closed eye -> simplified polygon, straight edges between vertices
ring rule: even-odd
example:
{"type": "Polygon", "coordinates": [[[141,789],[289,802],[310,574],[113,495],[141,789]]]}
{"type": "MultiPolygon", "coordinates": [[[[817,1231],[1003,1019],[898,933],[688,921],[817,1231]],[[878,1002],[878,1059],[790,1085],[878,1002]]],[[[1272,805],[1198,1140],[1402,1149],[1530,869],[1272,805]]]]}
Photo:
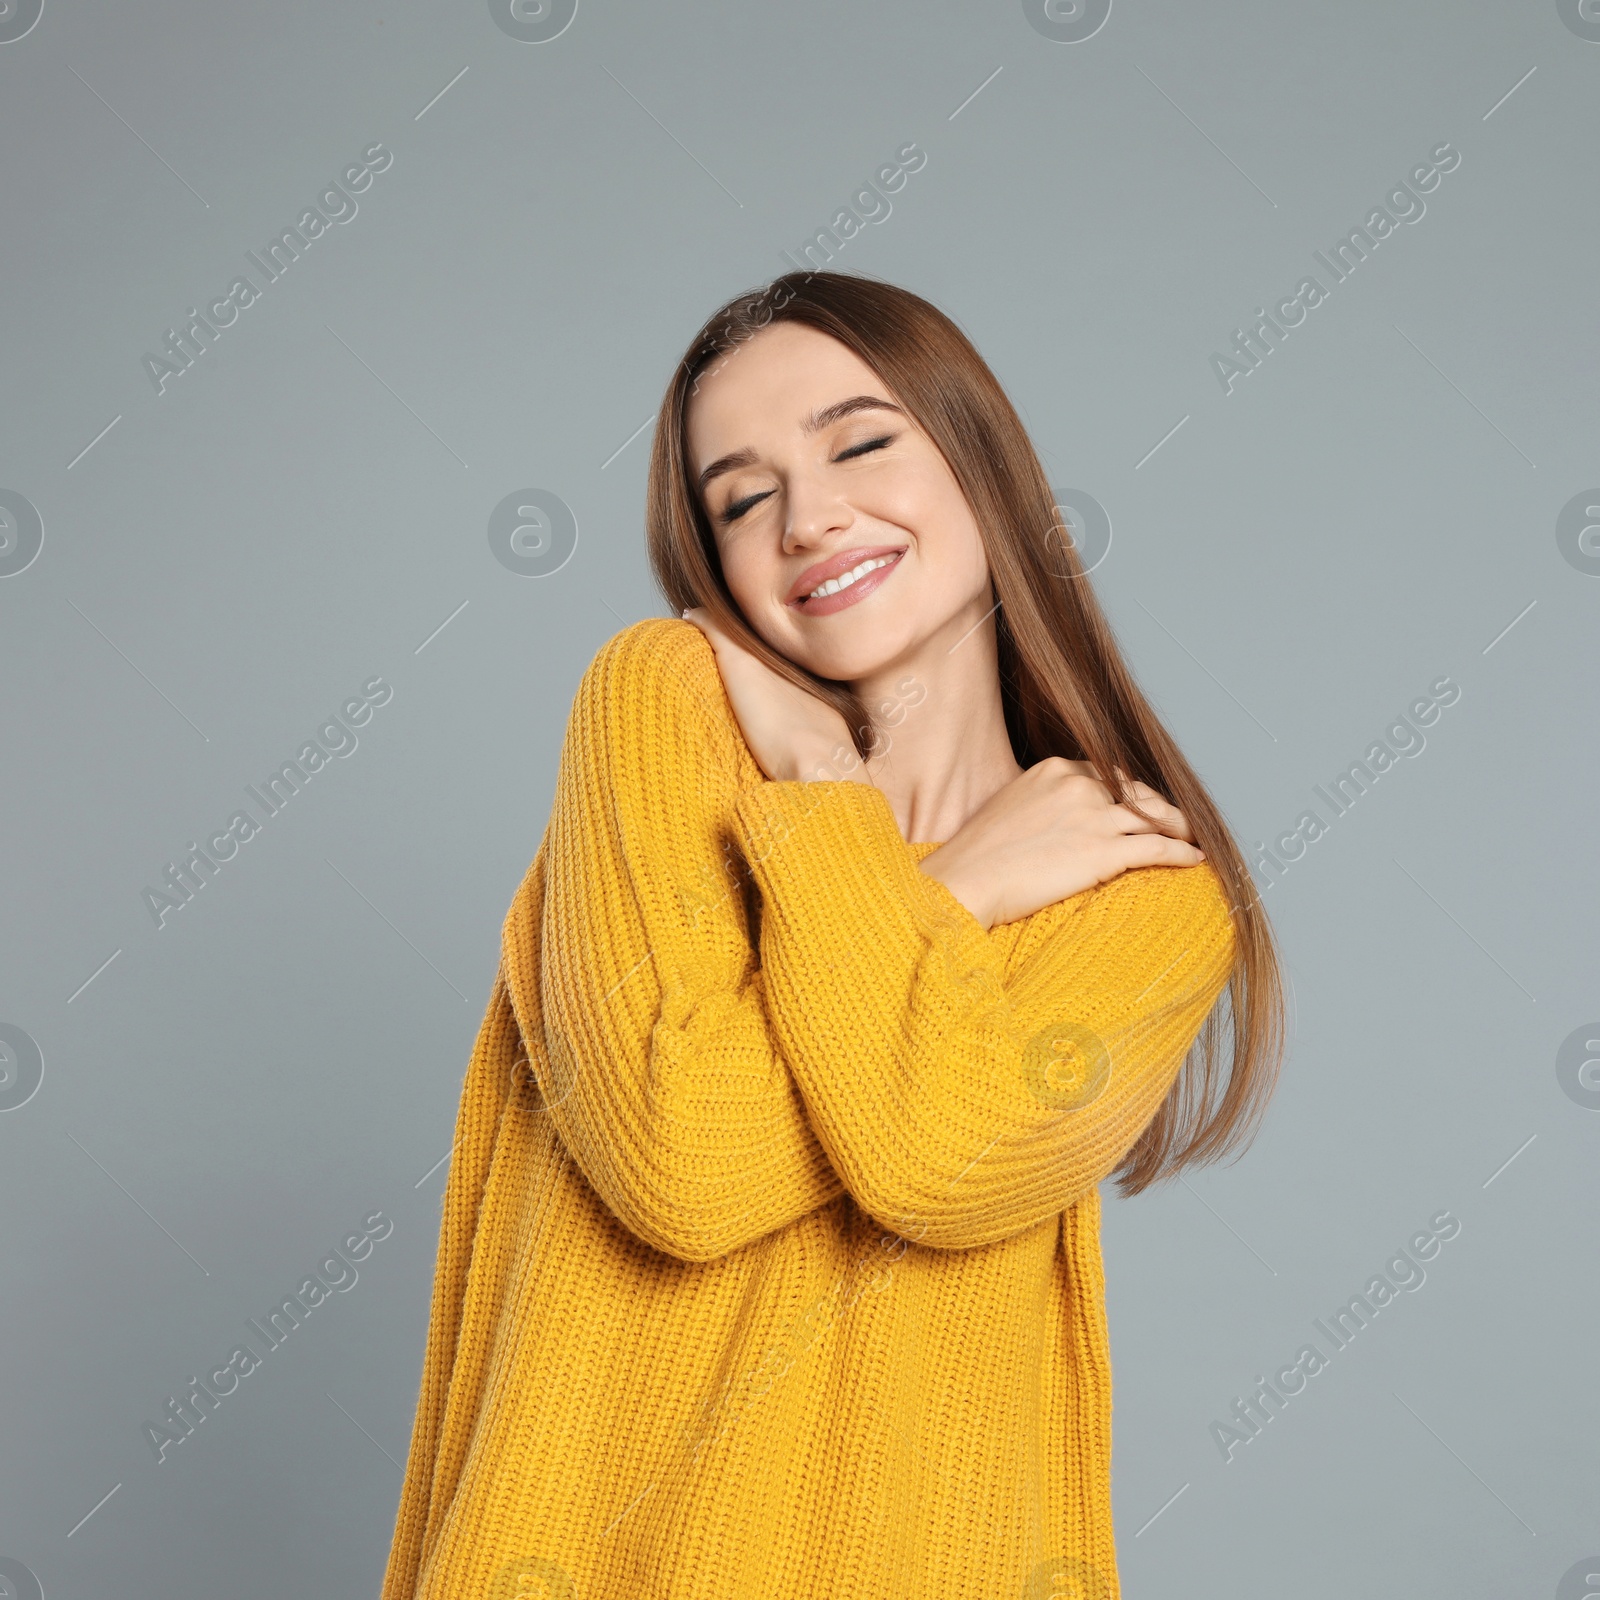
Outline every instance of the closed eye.
{"type": "Polygon", "coordinates": [[[725,524],[731,523],[773,492],[769,490],[747,496],[732,503],[720,513],[719,520],[725,524]]]}
{"type": "Polygon", "coordinates": [[[868,440],[847,449],[834,458],[837,461],[848,460],[882,448],[893,441],[894,435],[888,435],[868,440]]]}

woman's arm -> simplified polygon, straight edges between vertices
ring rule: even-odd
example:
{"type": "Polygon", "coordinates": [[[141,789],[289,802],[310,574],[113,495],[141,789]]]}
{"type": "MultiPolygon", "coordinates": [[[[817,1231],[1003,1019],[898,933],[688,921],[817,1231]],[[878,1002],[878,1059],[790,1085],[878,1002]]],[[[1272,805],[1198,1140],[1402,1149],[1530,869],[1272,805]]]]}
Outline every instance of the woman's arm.
{"type": "Polygon", "coordinates": [[[868,783],[802,783],[845,729],[834,711],[780,677],[696,609],[684,614],[707,634],[744,740],[771,781],[739,801],[743,843],[768,909],[761,947],[774,1035],[801,1087],[819,1134],[852,1194],[881,1219],[931,1243],[963,1248],[1005,1237],[1063,1209],[1112,1172],[1159,1107],[1233,965],[1232,920],[1183,814],[1143,783],[1128,787],[1143,816],[1120,804],[1088,762],[1045,759],[1002,788],[915,871],[886,798],[868,783]],[[1016,973],[1003,974],[987,929],[1027,918],[1030,926],[1004,945],[1024,954],[1016,973]]]}
{"type": "Polygon", "coordinates": [[[1137,869],[1052,905],[1023,933],[1018,970],[1005,972],[995,937],[903,848],[886,796],[861,784],[773,782],[743,796],[735,807],[765,905],[760,948],[771,1024],[831,1160],[858,1203],[887,1225],[936,1248],[972,1248],[1002,1239],[1065,1209],[1112,1172],[1161,1104],[1232,968],[1234,927],[1217,876],[1209,866],[1137,869]]]}
{"type": "Polygon", "coordinates": [[[572,705],[546,838],[544,904],[518,897],[505,928],[506,963],[540,1093],[563,1141],[591,1185],[625,1226],[652,1246],[684,1260],[710,1260],[753,1241],[836,1198],[844,1188],[810,1126],[800,1094],[774,1046],[733,829],[734,801],[760,774],[738,740],[710,648],[690,623],[663,619],[634,626],[608,642],[587,669],[572,705]]]}

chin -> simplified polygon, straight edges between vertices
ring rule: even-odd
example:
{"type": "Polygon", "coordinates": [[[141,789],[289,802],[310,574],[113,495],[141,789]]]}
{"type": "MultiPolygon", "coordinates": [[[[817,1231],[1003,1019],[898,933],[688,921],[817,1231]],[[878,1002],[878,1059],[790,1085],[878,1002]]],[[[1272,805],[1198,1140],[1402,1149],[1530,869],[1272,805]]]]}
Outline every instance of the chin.
{"type": "Polygon", "coordinates": [[[912,640],[900,637],[904,629],[886,625],[883,619],[863,616],[837,627],[837,636],[821,643],[814,638],[794,640],[792,644],[776,645],[786,656],[818,677],[843,682],[855,682],[878,673],[903,655],[912,640]]]}

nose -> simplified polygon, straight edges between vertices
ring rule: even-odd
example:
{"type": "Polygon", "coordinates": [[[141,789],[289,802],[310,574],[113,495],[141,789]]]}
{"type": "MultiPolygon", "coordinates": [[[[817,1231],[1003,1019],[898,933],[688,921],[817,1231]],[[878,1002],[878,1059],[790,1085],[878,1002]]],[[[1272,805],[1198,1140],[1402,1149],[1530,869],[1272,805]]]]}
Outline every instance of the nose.
{"type": "Polygon", "coordinates": [[[786,553],[814,548],[850,526],[854,519],[853,511],[836,486],[830,486],[820,478],[808,473],[796,473],[788,485],[787,514],[783,544],[786,553]]]}

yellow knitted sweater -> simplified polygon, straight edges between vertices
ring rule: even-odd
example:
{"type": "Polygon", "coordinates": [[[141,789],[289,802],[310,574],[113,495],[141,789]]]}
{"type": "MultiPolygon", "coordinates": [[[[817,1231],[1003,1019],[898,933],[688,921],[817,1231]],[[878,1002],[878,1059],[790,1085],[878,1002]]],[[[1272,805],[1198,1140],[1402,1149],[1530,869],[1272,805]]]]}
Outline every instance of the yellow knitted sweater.
{"type": "Polygon", "coordinates": [[[1211,867],[1141,869],[988,931],[920,864],[938,845],[903,841],[884,793],[864,783],[767,781],[742,740],[707,639],[687,621],[654,618],[628,627],[599,650],[576,691],[547,832],[504,921],[501,965],[465,1078],[446,1193],[421,1391],[382,1600],[1047,1600],[1117,1600],[1110,1493],[1111,1392],[1096,1189],[1161,1105],[1233,961],[1232,919],[1211,867]]]}

